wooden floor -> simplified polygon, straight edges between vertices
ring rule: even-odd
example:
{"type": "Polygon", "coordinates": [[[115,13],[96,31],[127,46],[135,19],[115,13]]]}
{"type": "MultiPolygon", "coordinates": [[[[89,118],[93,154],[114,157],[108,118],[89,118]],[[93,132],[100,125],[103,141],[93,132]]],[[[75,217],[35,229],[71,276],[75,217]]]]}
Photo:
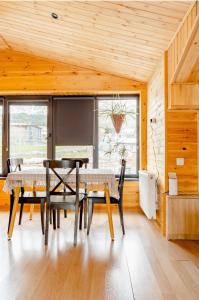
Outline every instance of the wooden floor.
{"type": "Polygon", "coordinates": [[[106,214],[100,213],[95,213],[89,238],[83,230],[79,235],[77,248],[73,248],[73,215],[69,215],[68,220],[62,218],[61,229],[55,231],[51,230],[48,251],[43,245],[43,239],[40,229],[39,214],[35,214],[32,221],[28,221],[28,214],[24,215],[23,225],[15,227],[12,241],[7,241],[6,230],[8,214],[0,213],[0,300],[11,300],[15,299],[26,300],[30,299],[55,300],[62,299],[71,300],[100,300],[104,299],[115,300],[142,299],[146,300],[153,299],[181,299],[186,300],[199,299],[199,242],[182,241],[178,242],[168,242],[159,232],[155,224],[146,220],[144,216],[138,213],[129,213],[125,214],[126,236],[122,237],[118,216],[114,215],[115,234],[116,238],[115,242],[110,241],[106,214]]]}

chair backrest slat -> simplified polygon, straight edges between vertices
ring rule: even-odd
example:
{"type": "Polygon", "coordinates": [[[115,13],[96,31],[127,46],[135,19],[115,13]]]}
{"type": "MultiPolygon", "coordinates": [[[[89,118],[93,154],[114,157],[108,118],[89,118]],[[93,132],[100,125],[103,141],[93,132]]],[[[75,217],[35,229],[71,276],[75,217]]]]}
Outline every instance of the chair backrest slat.
{"type": "Polygon", "coordinates": [[[79,161],[79,162],[84,164],[86,169],[89,162],[89,158],[73,158],[69,157],[71,158],[62,158],[62,160],[68,160],[79,161]]]}
{"type": "Polygon", "coordinates": [[[50,201],[50,196],[53,195],[61,195],[65,196],[70,195],[76,195],[76,199],[78,202],[79,196],[79,167],[82,167],[83,163],[78,161],[70,160],[46,160],[42,163],[46,169],[46,185],[47,197],[47,201],[50,201]],[[75,170],[75,181],[76,187],[75,185],[75,190],[71,187],[67,181],[67,177],[75,170]],[[50,173],[50,169],[59,182],[55,183],[53,187],[51,187],[50,180],[51,175],[50,173]],[[65,173],[60,175],[60,170],[64,170],[65,169],[67,171],[63,172],[65,173]],[[63,185],[64,189],[61,189],[60,185],[63,185]]]}
{"type": "Polygon", "coordinates": [[[7,167],[8,173],[19,171],[21,171],[21,167],[23,164],[23,159],[21,158],[9,158],[7,161],[7,167]]]}

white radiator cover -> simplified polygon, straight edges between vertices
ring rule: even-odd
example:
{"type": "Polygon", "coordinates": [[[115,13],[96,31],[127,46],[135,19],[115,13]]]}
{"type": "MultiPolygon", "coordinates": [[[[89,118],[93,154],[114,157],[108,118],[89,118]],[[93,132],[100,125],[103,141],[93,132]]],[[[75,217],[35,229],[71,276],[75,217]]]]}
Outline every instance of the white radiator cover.
{"type": "Polygon", "coordinates": [[[156,180],[155,175],[147,171],[140,170],[139,173],[139,191],[140,205],[143,211],[149,220],[150,219],[156,219],[156,213],[157,205],[156,201],[157,197],[156,184],[156,180]]]}

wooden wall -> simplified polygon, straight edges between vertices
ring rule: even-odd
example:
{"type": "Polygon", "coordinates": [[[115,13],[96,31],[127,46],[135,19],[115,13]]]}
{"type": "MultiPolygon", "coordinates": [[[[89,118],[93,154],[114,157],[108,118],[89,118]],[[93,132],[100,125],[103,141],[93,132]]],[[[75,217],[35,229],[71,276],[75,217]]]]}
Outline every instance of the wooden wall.
{"type": "Polygon", "coordinates": [[[159,207],[157,219],[163,230],[164,222],[164,218],[165,180],[165,106],[164,75],[164,60],[163,57],[148,85],[148,109],[147,124],[148,128],[147,133],[147,146],[148,144],[147,153],[147,162],[148,160],[147,169],[156,175],[158,182],[158,197],[159,207]],[[155,123],[151,123],[149,119],[155,119],[155,123]]]}
{"type": "MultiPolygon", "coordinates": [[[[146,150],[147,146],[146,139],[147,131],[146,133],[147,93],[146,84],[136,81],[99,72],[45,59],[40,58],[35,56],[9,50],[0,52],[0,95],[50,95],[103,94],[111,94],[115,93],[128,94],[139,93],[141,102],[140,111],[141,109],[140,126],[140,168],[146,168],[146,150]]],[[[138,209],[139,205],[138,181],[131,182],[127,181],[124,188],[124,206],[128,209],[138,209]]],[[[0,181],[0,209],[8,209],[9,198],[8,195],[2,192],[3,181],[0,181]]]]}
{"type": "Polygon", "coordinates": [[[41,58],[35,56],[9,50],[0,51],[0,95],[54,95],[85,94],[122,93],[129,93],[138,92],[146,88],[146,84],[120,77],[75,66],[59,62],[41,58]]]}
{"type": "Polygon", "coordinates": [[[178,180],[179,193],[198,193],[198,142],[197,138],[198,132],[198,127],[197,123],[198,117],[198,113],[195,111],[168,111],[167,118],[168,119],[167,126],[167,156],[168,172],[174,172],[177,174],[178,180]],[[176,158],[184,158],[185,162],[184,166],[176,166],[176,158]]]}

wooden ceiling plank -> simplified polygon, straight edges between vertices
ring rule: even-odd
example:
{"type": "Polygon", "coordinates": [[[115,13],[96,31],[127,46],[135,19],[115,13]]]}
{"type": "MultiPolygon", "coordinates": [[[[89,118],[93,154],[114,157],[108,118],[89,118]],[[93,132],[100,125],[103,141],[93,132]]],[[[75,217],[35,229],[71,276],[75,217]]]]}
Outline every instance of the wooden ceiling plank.
{"type": "MultiPolygon", "coordinates": [[[[112,37],[108,38],[108,36],[106,39],[104,34],[103,36],[103,40],[107,41],[105,42],[113,40],[115,43],[112,44],[113,48],[116,43],[117,45],[117,46],[121,44],[121,46],[122,48],[125,44],[130,45],[125,48],[131,51],[132,49],[136,49],[140,52],[138,53],[142,52],[147,54],[147,52],[150,56],[152,53],[154,57],[157,52],[158,52],[157,50],[151,47],[146,46],[146,45],[143,47],[137,44],[133,44],[133,43],[130,44],[125,41],[127,40],[120,39],[120,43],[118,43],[118,39],[112,37]]],[[[72,35],[77,36],[74,33],[74,31],[70,31],[70,35],[72,35]]],[[[10,19],[9,28],[12,24],[12,22],[10,19]]],[[[63,29],[61,32],[61,28],[59,29],[60,33],[63,34],[63,29]]],[[[91,38],[87,41],[92,41],[93,37],[92,35],[91,38]]],[[[98,43],[101,43],[99,39],[98,37],[98,43]]],[[[56,31],[56,35],[58,32],[59,31],[56,31]]],[[[79,38],[78,34],[77,37],[78,38],[79,38]]],[[[4,21],[5,23],[5,18],[4,21]]],[[[68,33],[68,28],[67,31],[68,33]]],[[[0,26],[1,28],[1,24],[0,26]]],[[[88,33],[87,34],[88,36],[88,33]]],[[[100,35],[101,37],[101,34],[100,35]]]]}
{"type": "MultiPolygon", "coordinates": [[[[140,45],[152,47],[153,48],[162,50],[166,48],[164,47],[167,47],[167,43],[162,44],[162,43],[157,41],[160,39],[157,39],[156,41],[140,39],[136,35],[132,35],[131,37],[134,41],[140,45]]],[[[39,27],[35,25],[32,29],[38,29],[38,33],[41,32],[45,32],[49,34],[57,36],[56,35],[56,31],[53,32],[53,34],[52,34],[52,30],[51,32],[48,27],[39,27]]],[[[23,24],[28,30],[28,32],[31,28],[29,23],[29,26],[26,21],[23,22],[23,19],[16,19],[15,17],[15,27],[17,27],[17,25],[21,25],[18,27],[22,27],[23,24]]],[[[12,25],[12,18],[7,20],[8,19],[4,18],[4,22],[1,23],[0,28],[4,28],[5,31],[6,27],[5,29],[6,24],[6,20],[8,25],[12,25]]],[[[61,36],[63,39],[64,37],[63,32],[62,31],[61,36]]],[[[118,39],[119,39],[119,35],[122,34],[122,30],[118,35],[118,39]]],[[[67,35],[67,30],[66,33],[67,35]]]]}
{"type": "MultiPolygon", "coordinates": [[[[39,38],[41,38],[40,43],[45,41],[46,46],[47,45],[51,45],[51,49],[56,49],[56,48],[60,49],[64,48],[63,49],[68,56],[70,54],[69,50],[74,53],[77,51],[83,53],[85,52],[85,57],[90,54],[93,57],[98,57],[103,59],[105,57],[111,60],[119,60],[121,57],[116,53],[114,54],[110,52],[106,52],[100,49],[94,49],[94,50],[90,47],[83,46],[79,44],[77,46],[75,43],[69,42],[63,42],[54,38],[53,42],[54,41],[55,45],[52,44],[52,42],[51,37],[48,37],[45,33],[44,35],[39,38]]],[[[23,31],[20,29],[20,38],[22,37],[26,38],[27,44],[29,38],[33,38],[37,37],[37,32],[32,32],[34,31],[30,30],[29,29],[28,36],[26,34],[26,30],[24,29],[23,31]]],[[[125,57],[122,56],[122,62],[127,62],[132,65],[133,64],[137,66],[138,66],[140,60],[135,58],[131,58],[124,56],[125,57]]],[[[156,64],[151,62],[146,61],[144,67],[144,69],[149,69],[153,68],[156,64]]],[[[19,33],[18,29],[11,30],[11,31],[7,29],[6,35],[11,34],[13,38],[15,35],[19,33]]]]}
{"type": "MultiPolygon", "coordinates": [[[[89,58],[94,60],[95,59],[100,59],[102,58],[108,62],[108,61],[113,62],[117,62],[118,65],[119,63],[127,67],[127,66],[132,67],[132,66],[139,67],[140,67],[140,61],[132,60],[133,61],[126,59],[121,61],[118,57],[112,57],[104,54],[103,57],[100,53],[98,54],[92,55],[92,51],[90,50],[86,52],[86,50],[80,49],[81,50],[76,49],[75,50],[71,48],[71,49],[67,50],[65,55],[70,58],[72,56],[77,52],[77,54],[81,51],[81,55],[78,56],[81,57],[85,60],[89,59],[89,58]],[[88,56],[84,55],[88,52],[89,55],[90,53],[90,56],[86,55],[88,56]]],[[[155,66],[156,65],[148,66],[145,62],[141,68],[141,69],[148,70],[150,70],[154,68],[155,66]]],[[[49,42],[44,40],[42,44],[40,43],[39,45],[46,45],[46,49],[48,49],[49,42]]],[[[52,52],[53,51],[57,49],[61,50],[60,49],[60,47],[56,47],[58,46],[54,47],[51,47],[52,52]]]]}
{"type": "MultiPolygon", "coordinates": [[[[34,12],[31,12],[29,2],[25,2],[25,4],[21,7],[19,12],[22,18],[22,14],[27,14],[27,11],[33,15],[35,14],[38,18],[43,16],[47,19],[48,15],[49,17],[49,22],[52,21],[51,18],[51,13],[54,9],[61,17],[63,14],[64,9],[63,5],[59,6],[63,2],[58,2],[56,6],[51,2],[43,2],[45,3],[39,2],[40,6],[38,6],[38,9],[34,8],[34,12]],[[43,8],[39,10],[39,7],[43,8]]],[[[165,24],[161,28],[157,22],[153,21],[153,24],[145,24],[145,23],[141,17],[138,21],[136,17],[132,18],[132,25],[129,20],[127,23],[122,25],[124,31],[128,32],[129,29],[130,31],[130,25],[134,26],[139,25],[139,26],[143,26],[143,29],[153,31],[158,33],[161,29],[162,33],[167,34],[167,33],[172,34],[176,27],[172,29],[169,29],[165,24]],[[125,29],[124,25],[127,25],[125,29]]],[[[9,12],[8,7],[10,8],[10,11],[14,11],[13,3],[9,3],[7,4],[0,5],[3,7],[7,10],[7,14],[9,12]]],[[[78,15],[78,20],[83,20],[81,21],[85,22],[87,21],[90,25],[91,23],[91,18],[86,18],[81,14],[78,15]]],[[[84,12],[90,15],[90,12],[86,12],[84,9],[84,12]]],[[[77,19],[77,14],[75,14],[75,19],[77,19]]],[[[70,9],[70,6],[68,6],[67,5],[66,9],[67,11],[67,6],[70,9]]],[[[109,28],[110,26],[110,20],[109,22],[109,28]]],[[[118,18],[116,21],[119,22],[118,18]]],[[[35,2],[36,6],[37,2],[35,2]]],[[[73,15],[73,19],[74,21],[74,17],[73,15]]],[[[53,23],[56,23],[56,19],[55,22],[53,23]]],[[[16,18],[16,13],[15,16],[16,18]]]]}
{"type": "MultiPolygon", "coordinates": [[[[127,1],[121,1],[121,3],[126,3],[127,6],[141,10],[143,10],[156,13],[165,16],[172,16],[176,18],[183,18],[184,14],[184,10],[183,12],[178,10],[179,9],[171,10],[170,8],[161,6],[162,5],[158,5],[159,2],[147,1],[128,1],[128,3],[125,2],[127,1]]],[[[185,10],[186,12],[186,9],[185,10]]]]}
{"type": "MultiPolygon", "coordinates": [[[[139,41],[142,43],[147,43],[153,46],[154,44],[157,48],[161,48],[161,49],[168,45],[168,39],[166,40],[149,36],[146,37],[146,35],[130,32],[127,33],[123,28],[118,28],[114,26],[114,28],[110,28],[109,31],[111,34],[115,34],[119,39],[119,35],[127,39],[131,38],[139,41]]],[[[14,16],[15,20],[15,24],[20,24],[24,22],[26,24],[32,20],[35,20],[34,28],[39,27],[39,25],[43,26],[45,27],[47,23],[47,18],[44,18],[44,22],[40,21],[37,16],[26,16],[18,16],[18,18],[17,19],[14,12],[7,15],[9,16],[4,17],[4,20],[10,19],[12,21],[14,16]]],[[[107,32],[107,27],[108,23],[106,24],[98,24],[94,26],[95,25],[92,26],[95,31],[97,27],[100,31],[107,32]]],[[[65,27],[68,28],[68,24],[70,24],[72,30],[72,23],[68,23],[67,21],[69,21],[73,22],[75,15],[74,13],[73,19],[64,21],[59,21],[59,25],[58,27],[62,25],[62,24],[67,26],[65,27]]],[[[51,21],[48,25],[52,26],[52,30],[55,30],[57,24],[53,24],[51,21]]],[[[87,28],[84,23],[84,30],[88,31],[89,27],[87,28]]],[[[81,22],[79,24],[81,27],[81,22]]]]}
{"type": "MultiPolygon", "coordinates": [[[[119,45],[118,43],[118,39],[112,37],[110,38],[104,36],[106,35],[102,35],[101,37],[101,41],[105,43],[105,45],[110,44],[111,47],[115,47],[116,49],[120,49],[120,48],[125,51],[126,50],[131,51],[133,54],[134,52],[134,48],[135,50],[137,49],[139,54],[141,50],[143,52],[143,56],[145,55],[151,57],[152,53],[153,55],[157,53],[157,50],[151,49],[153,48],[140,47],[140,46],[127,43],[125,42],[121,39],[121,43],[119,45]],[[125,43],[127,44],[127,47],[123,47],[125,46],[125,43]],[[114,41],[111,43],[112,39],[114,41]]],[[[96,38],[96,36],[89,35],[89,39],[82,39],[87,42],[94,40],[93,39],[95,40],[99,43],[100,42],[98,37],[96,38]],[[94,39],[95,36],[96,39],[94,39]]],[[[79,39],[82,40],[78,37],[80,36],[74,32],[69,30],[70,31],[70,35],[74,35],[75,36],[79,39]]],[[[10,22],[9,25],[12,25],[10,22]]],[[[68,28],[67,31],[68,33],[68,28]]],[[[87,34],[88,36],[88,33],[87,34]]]]}
{"type": "MultiPolygon", "coordinates": [[[[122,27],[123,26],[129,26],[130,27],[125,29],[131,30],[130,29],[130,28],[137,25],[142,26],[144,30],[149,31],[153,31],[158,34],[160,30],[164,30],[162,31],[166,34],[167,33],[172,34],[174,29],[170,29],[164,24],[161,29],[161,25],[157,30],[157,26],[160,24],[157,22],[153,21],[152,24],[145,24],[141,18],[137,19],[135,16],[131,16],[128,20],[125,13],[122,18],[121,14],[116,11],[106,8],[108,9],[102,9],[100,14],[88,8],[95,7],[99,7],[96,5],[103,5],[104,2],[93,2],[89,3],[89,4],[84,2],[78,3],[72,2],[70,5],[65,8],[62,7],[60,3],[58,3],[57,8],[61,15],[68,11],[71,12],[73,7],[75,11],[79,11],[81,12],[78,16],[85,16],[90,18],[88,19],[92,19],[93,17],[97,20],[101,20],[100,17],[104,17],[101,19],[104,20],[109,21],[109,27],[110,25],[110,17],[114,24],[120,23],[122,27]]],[[[46,7],[53,9],[54,7],[51,2],[47,2],[46,7]]],[[[108,3],[110,2],[106,3],[104,4],[110,4],[108,3]]]]}
{"type": "Polygon", "coordinates": [[[115,13],[116,12],[124,16],[128,16],[132,18],[136,17],[140,17],[149,20],[153,20],[157,22],[160,22],[161,26],[163,24],[178,24],[178,22],[182,19],[180,18],[174,17],[171,15],[167,16],[159,13],[155,13],[152,11],[147,11],[143,9],[138,9],[132,5],[130,8],[128,5],[128,1],[124,2],[106,2],[100,1],[98,2],[91,2],[91,5],[93,5],[97,7],[100,7],[104,9],[103,11],[110,10],[115,13]]]}

